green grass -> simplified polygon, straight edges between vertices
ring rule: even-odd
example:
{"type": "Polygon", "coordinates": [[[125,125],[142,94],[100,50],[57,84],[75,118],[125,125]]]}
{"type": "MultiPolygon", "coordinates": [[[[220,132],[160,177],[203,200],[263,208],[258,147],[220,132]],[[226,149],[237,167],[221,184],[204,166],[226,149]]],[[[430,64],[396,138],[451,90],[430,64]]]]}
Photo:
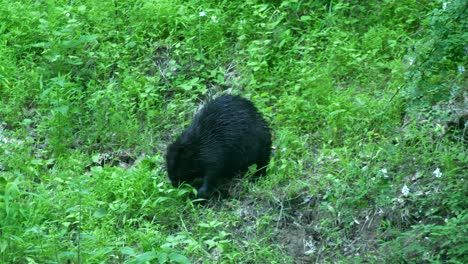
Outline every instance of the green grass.
{"type": "Polygon", "coordinates": [[[465,180],[468,166],[466,112],[468,22],[466,1],[296,1],[208,1],[204,0],[104,1],[0,1],[0,263],[348,263],[373,262],[466,263],[468,252],[467,184],[465,180]],[[274,149],[267,176],[256,183],[241,180],[232,187],[230,198],[202,207],[193,204],[189,197],[195,192],[189,185],[175,190],[168,181],[164,166],[165,148],[190,121],[204,99],[230,91],[251,99],[271,124],[274,149]]]}

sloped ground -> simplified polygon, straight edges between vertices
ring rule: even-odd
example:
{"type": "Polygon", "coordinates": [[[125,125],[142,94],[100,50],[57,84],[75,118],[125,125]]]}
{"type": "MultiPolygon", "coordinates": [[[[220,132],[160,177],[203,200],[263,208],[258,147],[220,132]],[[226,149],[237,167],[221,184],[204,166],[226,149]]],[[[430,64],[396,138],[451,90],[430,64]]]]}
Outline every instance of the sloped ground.
{"type": "Polygon", "coordinates": [[[465,180],[467,127],[466,61],[467,4],[462,1],[421,3],[413,1],[388,1],[380,3],[269,1],[265,2],[149,1],[102,2],[89,0],[70,4],[14,1],[0,4],[0,132],[0,263],[219,263],[440,262],[465,263],[467,254],[467,185],[465,180]],[[234,183],[226,199],[212,201],[203,208],[190,202],[195,192],[188,186],[176,190],[168,183],[164,166],[165,148],[191,119],[206,99],[221,93],[241,94],[254,102],[270,123],[274,136],[274,150],[267,177],[255,182],[241,180],[234,183]]]}

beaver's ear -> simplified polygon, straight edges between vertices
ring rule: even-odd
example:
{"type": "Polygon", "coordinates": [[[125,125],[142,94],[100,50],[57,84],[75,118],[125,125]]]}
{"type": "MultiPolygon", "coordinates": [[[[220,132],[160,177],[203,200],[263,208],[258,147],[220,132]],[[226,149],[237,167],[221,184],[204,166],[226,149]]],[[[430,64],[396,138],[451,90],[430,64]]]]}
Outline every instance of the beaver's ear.
{"type": "Polygon", "coordinates": [[[182,159],[187,160],[193,159],[195,155],[194,146],[188,145],[189,144],[181,146],[178,150],[178,154],[182,159]]]}
{"type": "Polygon", "coordinates": [[[177,160],[182,159],[184,160],[191,159],[195,156],[194,146],[190,144],[172,144],[168,146],[166,154],[166,159],[171,158],[169,159],[177,160]]]}

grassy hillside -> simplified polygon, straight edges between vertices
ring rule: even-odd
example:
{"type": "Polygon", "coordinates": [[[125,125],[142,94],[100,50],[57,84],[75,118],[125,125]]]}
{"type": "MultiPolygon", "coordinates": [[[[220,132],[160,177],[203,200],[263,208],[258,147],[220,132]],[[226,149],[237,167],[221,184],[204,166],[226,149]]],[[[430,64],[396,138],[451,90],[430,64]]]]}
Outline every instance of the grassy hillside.
{"type": "Polygon", "coordinates": [[[347,0],[325,1],[255,1],[160,0],[140,1],[14,1],[0,0],[0,263],[357,263],[361,262],[468,263],[467,168],[467,131],[468,4],[464,1],[363,1],[347,0]],[[189,200],[195,190],[187,186],[175,190],[169,183],[164,166],[165,148],[191,120],[203,101],[223,93],[239,94],[253,101],[271,125],[274,149],[267,176],[256,183],[240,180],[230,189],[231,197],[201,208],[189,200]]]}

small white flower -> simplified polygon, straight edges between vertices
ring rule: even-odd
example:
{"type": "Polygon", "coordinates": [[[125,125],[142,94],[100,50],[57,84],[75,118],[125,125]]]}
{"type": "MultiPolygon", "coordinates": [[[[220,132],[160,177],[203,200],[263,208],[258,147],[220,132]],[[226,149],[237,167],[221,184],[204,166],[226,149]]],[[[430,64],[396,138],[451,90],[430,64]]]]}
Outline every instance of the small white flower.
{"type": "Polygon", "coordinates": [[[436,124],[435,131],[436,132],[440,133],[444,133],[444,127],[442,125],[438,124],[436,124]]]}
{"type": "Polygon", "coordinates": [[[461,75],[462,74],[465,72],[465,67],[463,65],[459,65],[458,67],[458,71],[461,75]]]}
{"type": "Polygon", "coordinates": [[[410,66],[414,64],[415,60],[415,59],[411,57],[408,59],[408,63],[410,66]]]}
{"type": "Polygon", "coordinates": [[[200,17],[202,17],[206,16],[206,12],[205,11],[201,11],[199,14],[200,17]]]}
{"type": "Polygon", "coordinates": [[[443,2],[443,4],[442,9],[445,10],[446,10],[447,6],[450,2],[443,2]]]}
{"type": "Polygon", "coordinates": [[[65,17],[69,17],[70,15],[71,14],[67,12],[65,15],[67,16],[65,17]]]}
{"type": "Polygon", "coordinates": [[[401,191],[401,192],[404,196],[408,196],[410,190],[409,189],[407,186],[408,185],[404,185],[401,191]]]}
{"type": "Polygon", "coordinates": [[[433,175],[437,178],[439,178],[443,175],[442,174],[439,168],[436,168],[434,172],[433,171],[433,175]]]}
{"type": "Polygon", "coordinates": [[[381,174],[382,172],[383,178],[388,178],[387,170],[384,168],[380,170],[381,174]]]}
{"type": "Polygon", "coordinates": [[[211,19],[214,23],[218,23],[217,17],[214,15],[212,17],[211,15],[211,19]]]}

